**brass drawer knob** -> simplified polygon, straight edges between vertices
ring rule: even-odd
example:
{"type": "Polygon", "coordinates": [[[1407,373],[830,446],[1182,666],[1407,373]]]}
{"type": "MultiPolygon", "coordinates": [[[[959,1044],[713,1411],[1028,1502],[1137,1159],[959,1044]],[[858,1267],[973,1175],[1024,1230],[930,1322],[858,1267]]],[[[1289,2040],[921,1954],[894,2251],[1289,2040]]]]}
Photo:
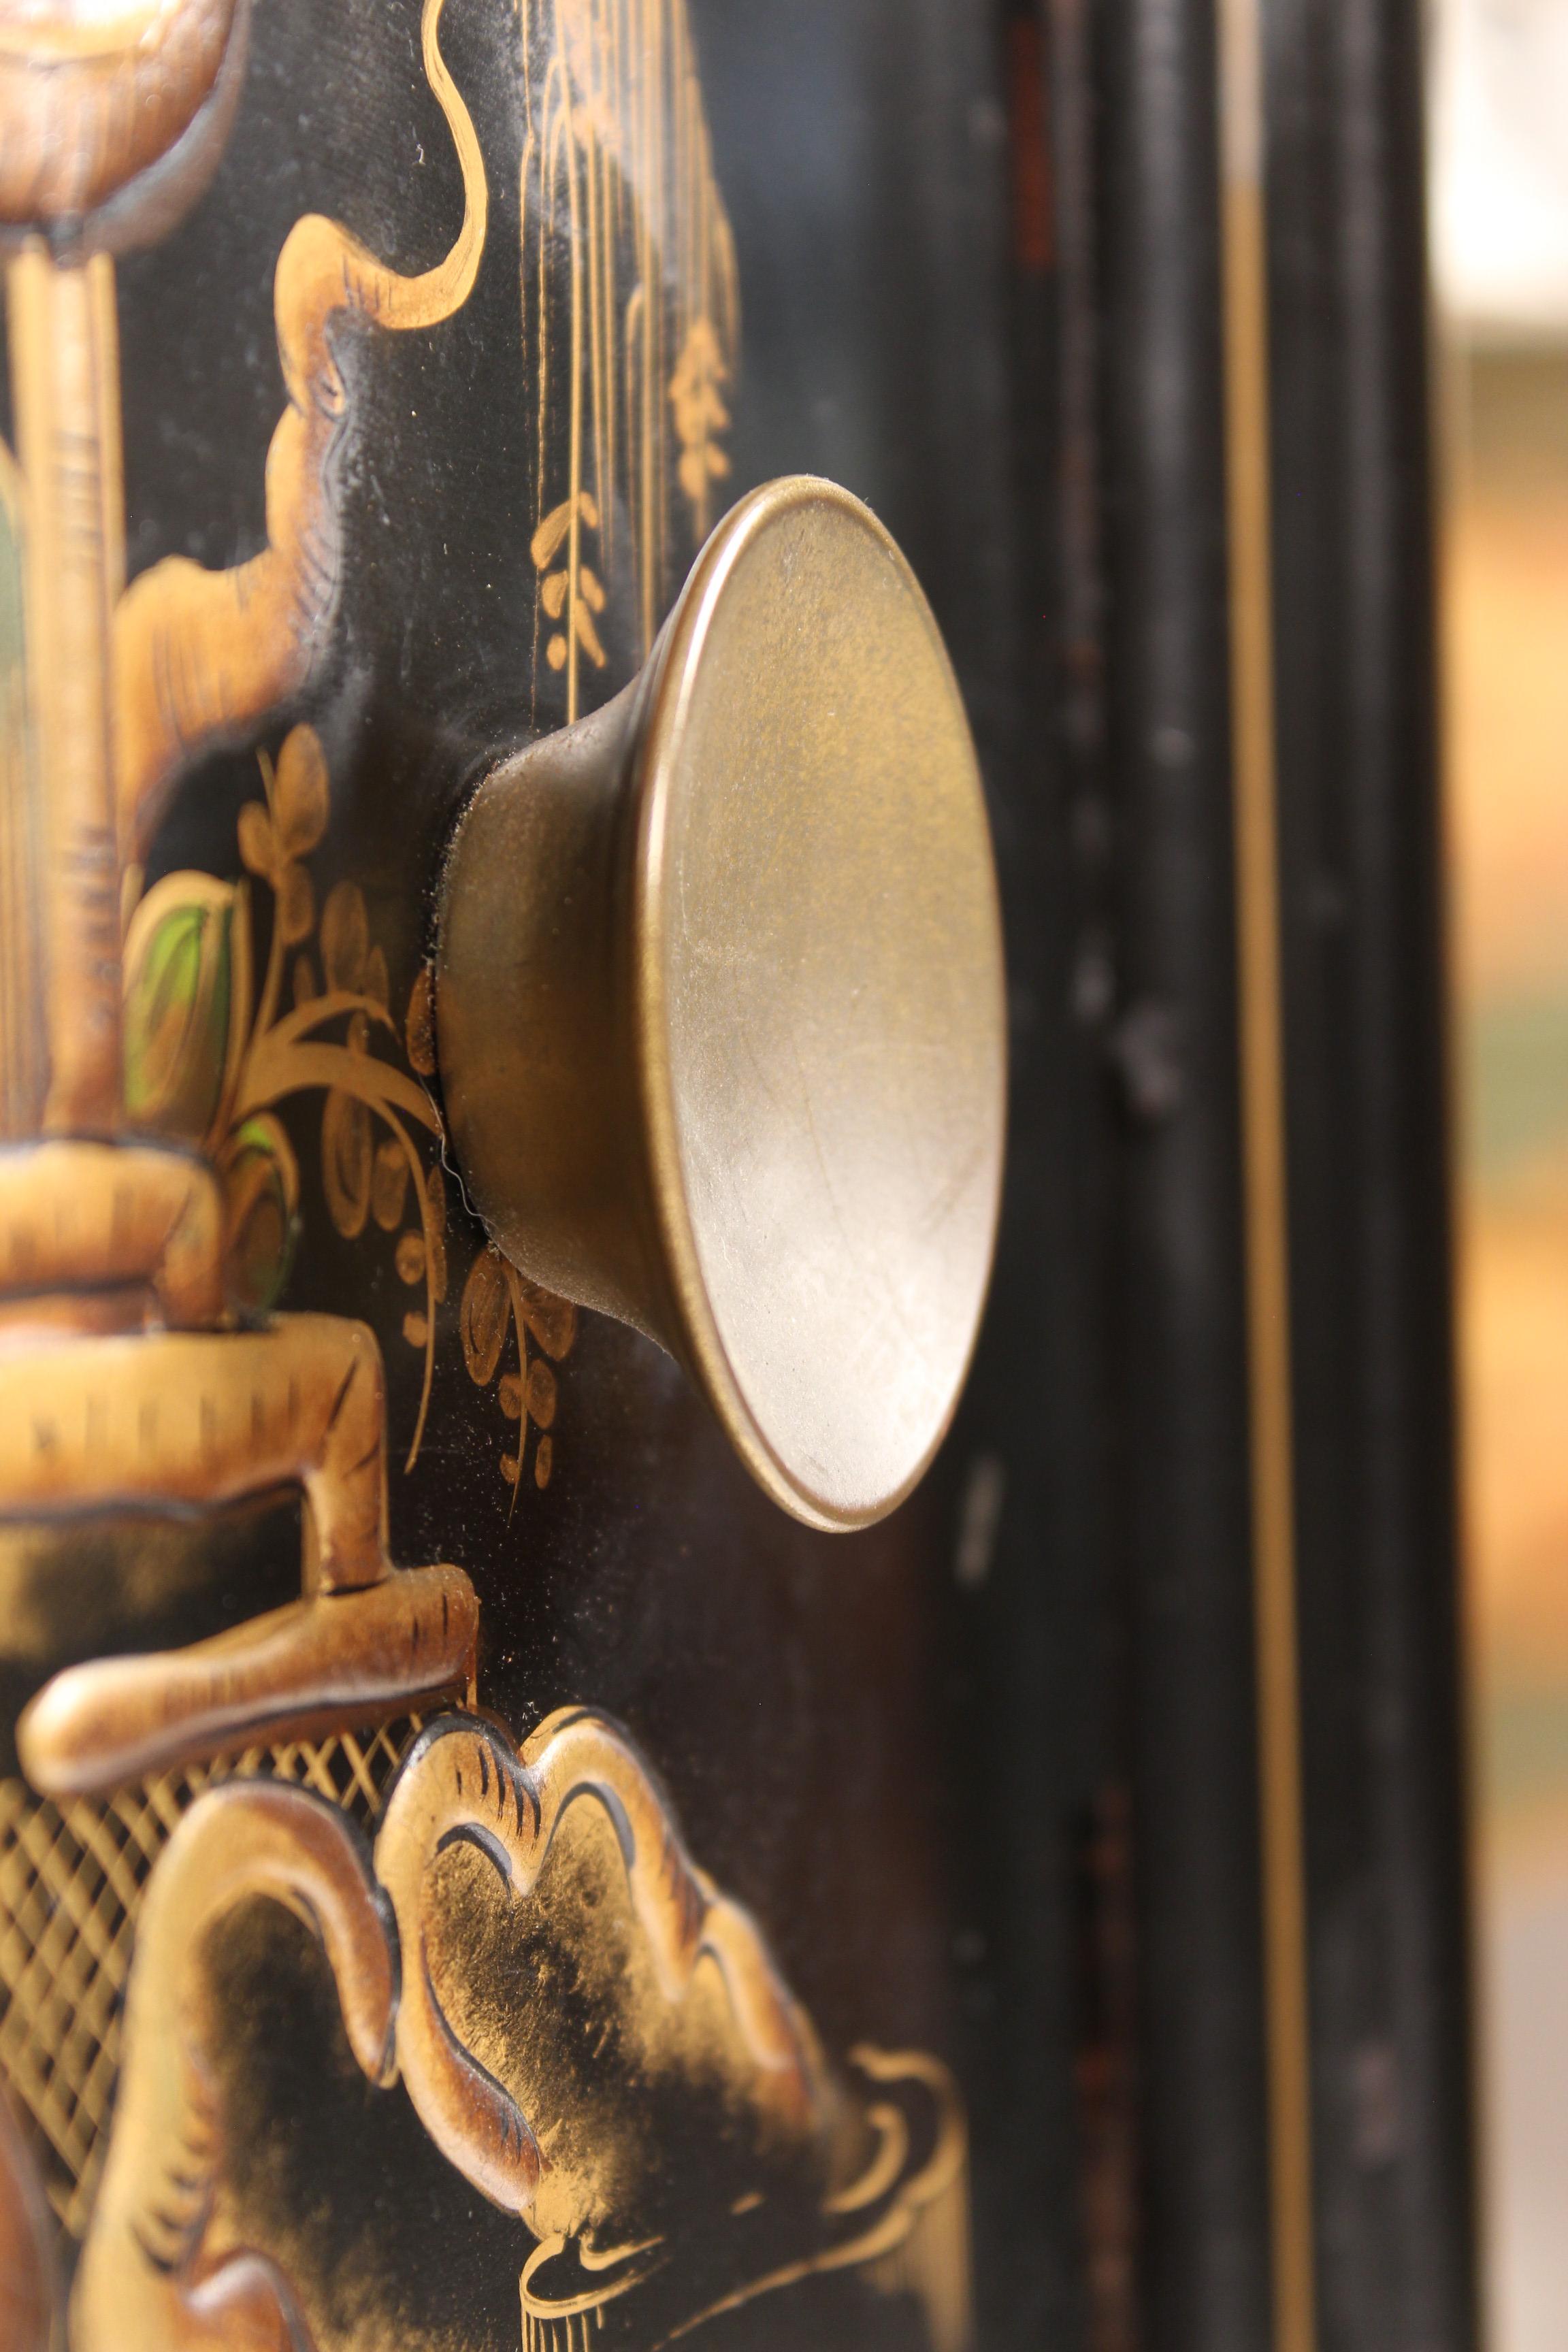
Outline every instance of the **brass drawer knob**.
{"type": "Polygon", "coordinates": [[[769,484],[740,503],[708,541],[640,677],[602,710],[516,755],[485,778],[459,824],[442,883],[437,978],[438,1047],[452,1139],[468,1189],[500,1250],[531,1278],[636,1326],[665,1346],[700,1383],[752,1475],[784,1508],[822,1528],[852,1529],[885,1515],[919,1480],[947,1426],[968,1366],[993,1257],[1004,1145],[1005,1043],[999,908],[978,767],[955,681],[930,610],[907,562],[868,509],[831,483],[799,477],[769,484]]]}

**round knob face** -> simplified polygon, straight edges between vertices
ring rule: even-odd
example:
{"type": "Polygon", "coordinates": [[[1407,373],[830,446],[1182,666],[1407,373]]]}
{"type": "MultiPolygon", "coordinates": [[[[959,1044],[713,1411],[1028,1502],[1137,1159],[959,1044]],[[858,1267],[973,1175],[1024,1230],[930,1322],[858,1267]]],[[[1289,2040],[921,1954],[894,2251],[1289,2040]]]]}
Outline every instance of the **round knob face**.
{"type": "Polygon", "coordinates": [[[457,834],[444,881],[436,1000],[448,1122],[467,1184],[500,1249],[534,1280],[623,1318],[661,1340],[700,1381],[747,1465],[778,1502],[812,1525],[852,1529],[892,1509],[925,1469],[952,1414],[972,1350],[989,1274],[1001,1182],[1005,1067],[998,906],[978,769],[955,682],[930,611],[905,561],[868,509],[830,483],[792,478],[743,499],[709,540],[639,680],[614,703],[499,767],[479,787],[457,834]]]}
{"type": "Polygon", "coordinates": [[[1005,1040],[1000,928],[986,819],[968,724],[934,622],[906,562],[867,509],[830,484],[795,480],[769,486],[738,509],[705,550],[658,651],[641,738],[641,845],[635,898],[638,1020],[658,1209],[694,1366],[756,1475],[799,1516],[837,1528],[865,1524],[888,1511],[919,1478],[947,1425],[969,1360],[992,1260],[1004,1142],[1005,1040]]]}

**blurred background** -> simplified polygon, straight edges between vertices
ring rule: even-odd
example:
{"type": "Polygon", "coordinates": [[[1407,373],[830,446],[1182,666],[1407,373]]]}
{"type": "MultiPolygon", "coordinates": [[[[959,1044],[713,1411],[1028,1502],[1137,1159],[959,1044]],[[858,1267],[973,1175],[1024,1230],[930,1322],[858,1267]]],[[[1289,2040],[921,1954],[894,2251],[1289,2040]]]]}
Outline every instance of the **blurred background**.
{"type": "Polygon", "coordinates": [[[1432,223],[1443,477],[1443,608],[1460,1186],[1460,1285],[1489,2302],[1492,2352],[1561,2352],[1568,2343],[1568,0],[1436,0],[1432,21],[1432,223]]]}

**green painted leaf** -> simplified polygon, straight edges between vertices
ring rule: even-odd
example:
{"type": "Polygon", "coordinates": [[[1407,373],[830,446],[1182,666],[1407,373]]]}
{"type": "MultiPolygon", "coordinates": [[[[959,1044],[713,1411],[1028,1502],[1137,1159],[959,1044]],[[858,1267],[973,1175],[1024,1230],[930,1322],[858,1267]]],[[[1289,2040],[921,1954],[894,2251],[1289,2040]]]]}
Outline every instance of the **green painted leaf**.
{"type": "Polygon", "coordinates": [[[237,1046],[247,982],[243,902],[236,887],[195,872],[165,877],[138,906],[126,940],[124,1044],[126,1108],[132,1126],[196,1144],[208,1137],[223,1103],[231,1055],[237,1046]]]}
{"type": "Polygon", "coordinates": [[[228,1140],[220,1160],[226,1196],[226,1293],[230,1308],[245,1318],[268,1312],[281,1297],[291,1265],[298,1235],[299,1178],[296,1160],[283,1128],[269,1113],[245,1120],[228,1140]]]}

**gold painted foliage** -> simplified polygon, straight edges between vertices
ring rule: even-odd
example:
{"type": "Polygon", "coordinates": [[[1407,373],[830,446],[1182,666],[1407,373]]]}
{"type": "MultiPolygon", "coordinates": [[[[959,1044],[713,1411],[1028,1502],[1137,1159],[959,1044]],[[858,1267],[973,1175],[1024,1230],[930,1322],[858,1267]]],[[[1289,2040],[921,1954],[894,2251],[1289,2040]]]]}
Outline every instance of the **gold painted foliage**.
{"type": "Polygon", "coordinates": [[[515,1450],[502,1451],[501,1474],[515,1492],[521,1482],[526,1438],[531,1420],[540,1433],[534,1454],[534,1482],[542,1490],[552,1476],[558,1391],[553,1366],[569,1354],[576,1335],[576,1307],[524,1278],[492,1248],[482,1250],[470,1269],[460,1302],[459,1327],[467,1370],[477,1387],[487,1388],[495,1380],[511,1331],[516,1335],[517,1368],[501,1373],[496,1391],[502,1413],[518,1425],[515,1450]],[[529,1337],[539,1352],[529,1355],[529,1337]]]}
{"type": "Polygon", "coordinates": [[[670,382],[668,394],[678,438],[681,447],[678,476],[697,516],[700,533],[706,530],[710,487],[730,475],[730,459],[717,439],[731,422],[720,388],[729,381],[730,370],[711,319],[700,314],[693,320],[670,382]]]}
{"type": "Polygon", "coordinates": [[[289,731],[275,761],[258,754],[264,797],[245,803],[237,824],[239,857],[250,879],[230,882],[192,870],[165,876],[134,905],[124,946],[126,1105],[131,1125],[204,1151],[223,1175],[226,1202],[226,1289],[230,1310],[240,1319],[262,1317],[277,1304],[288,1277],[299,1226],[300,1170],[276,1107],[302,1092],[322,1094],[321,1177],[329,1212],[339,1233],[355,1238],[372,1219],[384,1232],[400,1231],[395,1258],[401,1278],[423,1290],[422,1307],[404,1317],[404,1338],[425,1351],[425,1379],[407,1466],[416,1458],[427,1411],[433,1369],[435,1308],[447,1291],[446,1192],[438,1164],[427,1169],[414,1130],[439,1140],[438,1115],[417,1073],[429,1055],[428,979],[416,982],[410,1007],[408,1070],[376,1048],[401,1048],[384,950],[371,942],[367,909],[357,883],[339,882],[318,910],[307,859],[323,839],[330,813],[330,776],[317,733],[303,724],[289,731]],[[267,959],[258,989],[253,968],[251,888],[258,884],[272,898],[267,959]],[[285,971],[292,1003],[282,1003],[285,971]]]}
{"type": "MultiPolygon", "coordinates": [[[[243,804],[237,840],[247,879],[232,882],[193,870],[169,874],[141,897],[131,915],[124,948],[126,1102],[132,1126],[203,1151],[222,1174],[226,1204],[226,1293],[237,1318],[260,1318],[277,1305],[288,1278],[299,1228],[300,1172],[277,1106],[302,1093],[321,1095],[320,1181],[335,1230],[353,1241],[372,1227],[392,1236],[397,1277],[416,1295],[402,1318],[403,1339],[424,1353],[424,1385],[405,1467],[416,1463],[428,1413],[438,1307],[448,1293],[447,1190],[441,1166],[442,1125],[426,1081],[437,1070],[431,972],[419,969],[401,1028],[391,1010],[389,971],[357,882],[338,881],[319,908],[307,860],[323,840],[330,814],[330,775],[315,730],[303,724],[289,732],[275,760],[258,754],[264,797],[243,804]],[[272,919],[258,987],[254,970],[251,889],[270,894],[272,919]],[[437,1148],[431,1165],[416,1136],[417,1129],[437,1148]]],[[[468,1275],[458,1317],[465,1362],[478,1386],[495,1381],[510,1330],[516,1329],[517,1366],[499,1377],[498,1402],[518,1434],[500,1465],[516,1497],[530,1423],[538,1430],[532,1476],[542,1489],[552,1477],[557,1394],[555,1370],[575,1339],[575,1308],[531,1284],[483,1247],[468,1275]]]]}
{"type": "Polygon", "coordinates": [[[531,540],[531,558],[541,575],[540,596],[543,613],[555,626],[546,640],[546,657],[552,670],[563,670],[569,659],[569,639],[572,635],[597,669],[605,667],[607,656],[598,635],[595,616],[605,613],[607,598],[597,574],[578,552],[583,529],[596,534],[600,528],[599,509],[589,491],[581,490],[560,504],[542,520],[531,540]]]}

